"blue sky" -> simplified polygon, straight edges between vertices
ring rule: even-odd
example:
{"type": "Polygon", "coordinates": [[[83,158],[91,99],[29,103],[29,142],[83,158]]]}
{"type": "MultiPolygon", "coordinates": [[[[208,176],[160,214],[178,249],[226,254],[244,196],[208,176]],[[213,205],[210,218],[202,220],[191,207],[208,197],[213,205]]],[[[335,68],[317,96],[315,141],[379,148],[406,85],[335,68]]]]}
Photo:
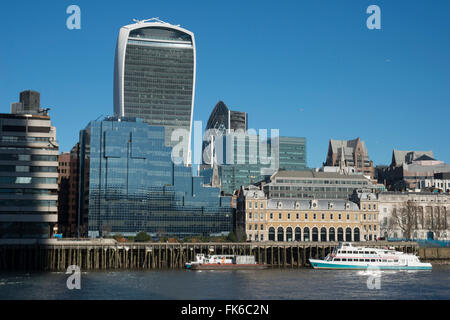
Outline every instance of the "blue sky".
{"type": "Polygon", "coordinates": [[[19,92],[28,89],[41,91],[41,105],[51,107],[50,115],[56,128],[61,151],[69,151],[78,139],[78,132],[90,121],[113,113],[113,73],[114,53],[118,32],[121,26],[132,23],[133,18],[142,19],[156,17],[173,24],[179,24],[195,33],[197,46],[197,81],[194,120],[206,121],[216,102],[222,100],[232,109],[249,113],[249,128],[280,128],[280,135],[307,137],[307,162],[310,167],[320,166],[326,157],[329,139],[351,139],[359,137],[365,141],[374,164],[390,164],[392,149],[433,150],[438,159],[450,163],[450,125],[450,0],[424,1],[335,0],[309,1],[175,1],[79,1],[3,1],[0,14],[0,113],[10,113],[10,103],[18,100],[19,92]],[[76,3],[81,9],[81,30],[67,30],[66,25],[66,7],[76,3]],[[381,9],[381,30],[369,30],[366,26],[366,7],[376,3],[381,9]]]}

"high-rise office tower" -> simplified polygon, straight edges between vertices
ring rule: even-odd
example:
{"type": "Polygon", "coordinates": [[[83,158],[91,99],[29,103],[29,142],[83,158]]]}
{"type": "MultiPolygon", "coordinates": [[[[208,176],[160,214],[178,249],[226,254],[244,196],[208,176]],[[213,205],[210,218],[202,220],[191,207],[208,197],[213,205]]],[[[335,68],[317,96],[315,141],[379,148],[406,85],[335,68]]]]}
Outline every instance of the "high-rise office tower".
{"type": "MultiPolygon", "coordinates": [[[[40,110],[38,100],[24,98],[31,91],[21,93],[21,103],[13,104],[26,106],[26,110],[19,108],[16,113],[6,114],[0,114],[0,238],[46,238],[50,237],[58,221],[57,195],[58,163],[58,143],[56,139],[56,129],[51,124],[50,118],[45,110],[40,110]]],[[[39,93],[30,95],[32,97],[39,97],[39,93]]]]}
{"type": "MultiPolygon", "coordinates": [[[[165,127],[165,146],[175,146],[179,141],[171,141],[172,132],[177,129],[184,129],[187,134],[184,138],[189,151],[191,146],[191,134],[195,87],[196,63],[196,51],[194,34],[186,29],[153,18],[122,27],[118,37],[115,60],[114,93],[114,112],[116,116],[142,118],[147,124],[165,127]]],[[[190,157],[187,153],[185,154],[185,164],[190,157]]]]}
{"type": "Polygon", "coordinates": [[[232,132],[237,132],[240,130],[246,133],[248,129],[247,118],[247,113],[245,112],[235,111],[229,110],[223,101],[219,101],[213,109],[207,123],[206,130],[208,133],[203,143],[202,148],[203,159],[208,165],[204,165],[200,166],[200,170],[207,167],[212,167],[212,163],[211,154],[214,152],[211,148],[211,141],[219,136],[232,132]]]}

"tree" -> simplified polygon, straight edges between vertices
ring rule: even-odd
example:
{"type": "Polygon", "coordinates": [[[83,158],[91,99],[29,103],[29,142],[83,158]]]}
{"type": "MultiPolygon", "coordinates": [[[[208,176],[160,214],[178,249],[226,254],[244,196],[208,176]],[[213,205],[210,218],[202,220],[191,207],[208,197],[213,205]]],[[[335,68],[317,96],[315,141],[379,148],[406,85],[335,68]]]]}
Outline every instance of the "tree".
{"type": "Polygon", "coordinates": [[[393,209],[393,212],[391,216],[389,226],[391,230],[400,230],[404,238],[410,239],[414,231],[418,229],[418,225],[417,214],[419,210],[418,206],[412,201],[407,201],[407,202],[393,209]]]}
{"type": "Polygon", "coordinates": [[[226,240],[230,242],[237,242],[238,240],[236,236],[233,232],[230,232],[227,237],[226,240]]]}
{"type": "Polygon", "coordinates": [[[134,240],[137,242],[149,242],[151,240],[151,236],[149,235],[145,232],[139,232],[136,236],[134,240]]]}

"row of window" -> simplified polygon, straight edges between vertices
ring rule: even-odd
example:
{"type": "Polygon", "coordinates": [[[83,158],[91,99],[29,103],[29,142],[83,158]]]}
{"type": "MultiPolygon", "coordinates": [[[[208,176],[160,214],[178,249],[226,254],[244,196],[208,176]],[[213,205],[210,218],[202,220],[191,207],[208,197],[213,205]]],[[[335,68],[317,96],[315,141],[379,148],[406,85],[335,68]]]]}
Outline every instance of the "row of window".
{"type": "MultiPolygon", "coordinates": [[[[259,220],[257,219],[264,220],[264,213],[258,214],[259,213],[254,213],[248,212],[248,220],[259,220]]],[[[375,222],[377,218],[377,214],[363,214],[363,220],[366,221],[366,220],[370,221],[374,220],[375,222]]],[[[283,220],[285,215],[287,220],[291,220],[294,216],[294,214],[288,213],[284,215],[280,212],[278,215],[278,220],[283,220]]],[[[335,220],[335,214],[331,213],[330,212],[328,220],[335,220]]],[[[308,213],[304,213],[303,215],[304,221],[309,219],[308,213]]],[[[300,220],[300,213],[295,213],[295,220],[300,220]]],[[[269,213],[269,219],[272,220],[274,219],[274,213],[269,213]]],[[[312,220],[317,220],[317,215],[315,212],[312,216],[312,220]]],[[[336,214],[338,220],[342,220],[342,214],[336,214]]],[[[326,214],[322,213],[321,216],[321,220],[325,220],[326,214]]],[[[345,214],[346,220],[350,220],[350,214],[345,214]]],[[[358,220],[359,214],[354,214],[354,220],[358,220]]]]}
{"type": "Polygon", "coordinates": [[[296,180],[280,179],[276,179],[275,183],[284,183],[313,184],[350,184],[355,185],[364,184],[368,184],[368,182],[367,181],[355,180],[296,180]]]}
{"type": "Polygon", "coordinates": [[[346,262],[376,262],[393,263],[398,263],[398,260],[386,259],[370,259],[352,258],[334,258],[333,261],[336,261],[341,262],[339,261],[346,262]]]}
{"type": "Polygon", "coordinates": [[[0,153],[0,160],[9,161],[57,161],[58,156],[56,155],[44,155],[24,154],[6,154],[0,153]]]}
{"type": "Polygon", "coordinates": [[[371,209],[375,210],[377,209],[377,205],[376,204],[370,205],[372,204],[368,204],[366,208],[366,205],[367,204],[363,204],[363,210],[366,210],[367,207],[368,210],[373,210],[371,209]]]}

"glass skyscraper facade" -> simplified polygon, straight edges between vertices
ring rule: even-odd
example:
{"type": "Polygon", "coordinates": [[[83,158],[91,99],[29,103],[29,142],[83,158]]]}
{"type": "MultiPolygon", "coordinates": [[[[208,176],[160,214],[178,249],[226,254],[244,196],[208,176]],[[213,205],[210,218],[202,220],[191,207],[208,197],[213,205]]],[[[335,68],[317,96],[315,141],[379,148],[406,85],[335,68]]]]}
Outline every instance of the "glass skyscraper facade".
{"type": "MultiPolygon", "coordinates": [[[[188,134],[184,139],[189,150],[192,124],[192,118],[194,102],[196,61],[195,39],[193,33],[185,29],[154,19],[140,21],[134,24],[122,27],[119,32],[115,61],[114,100],[114,112],[116,116],[141,118],[150,125],[165,127],[165,146],[173,146],[179,142],[171,142],[172,132],[177,129],[185,129],[188,134]]],[[[189,155],[185,154],[185,161],[188,161],[189,155]]]]}
{"type": "Polygon", "coordinates": [[[230,197],[220,197],[220,189],[203,186],[203,177],[192,177],[192,168],[174,164],[171,156],[172,148],[164,145],[164,127],[150,126],[139,119],[123,117],[111,117],[101,121],[93,121],[81,132],[80,147],[80,156],[84,161],[84,165],[80,165],[80,177],[89,177],[89,184],[81,182],[80,185],[87,186],[88,190],[80,192],[88,198],[88,233],[90,237],[102,236],[108,233],[134,235],[141,231],[157,236],[169,236],[183,237],[195,235],[227,234],[233,230],[233,210],[230,197]]]}
{"type": "MultiPolygon", "coordinates": [[[[217,137],[215,141],[215,150],[214,152],[217,163],[221,189],[226,194],[230,195],[242,186],[247,186],[265,179],[274,173],[279,170],[306,170],[306,139],[301,137],[277,137],[278,141],[278,149],[272,149],[272,140],[269,138],[266,145],[266,150],[261,149],[260,136],[246,133],[239,138],[232,134],[227,134],[217,137]],[[271,153],[278,150],[278,156],[271,153]]],[[[200,175],[204,177],[206,183],[211,183],[213,172],[213,168],[204,165],[200,167],[200,175]]]]}

